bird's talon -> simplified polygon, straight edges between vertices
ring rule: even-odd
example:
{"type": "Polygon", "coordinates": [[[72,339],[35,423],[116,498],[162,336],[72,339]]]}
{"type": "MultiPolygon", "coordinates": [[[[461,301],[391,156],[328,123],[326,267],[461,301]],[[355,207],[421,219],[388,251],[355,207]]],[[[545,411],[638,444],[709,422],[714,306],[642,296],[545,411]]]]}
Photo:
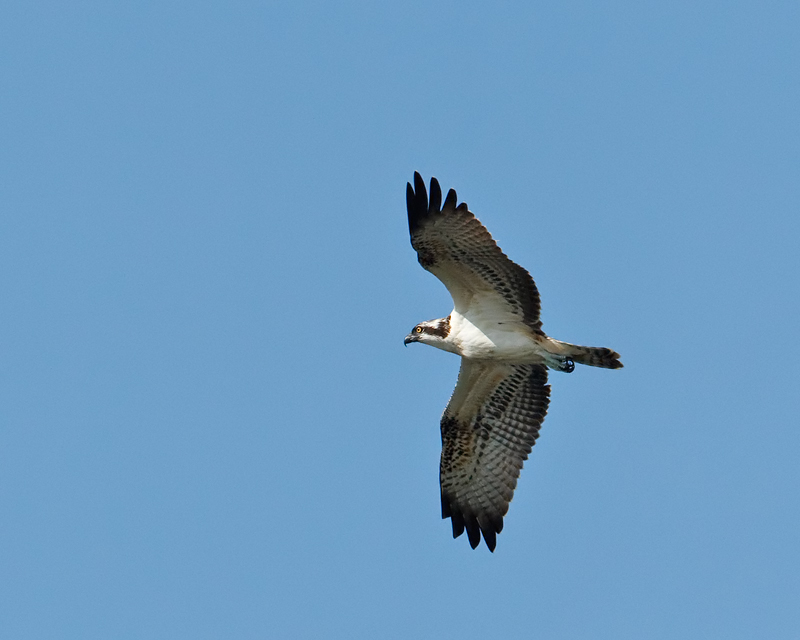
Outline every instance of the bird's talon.
{"type": "Polygon", "coordinates": [[[574,363],[571,359],[567,359],[562,366],[561,370],[564,372],[569,373],[573,372],[575,368],[575,364],[574,363]]]}

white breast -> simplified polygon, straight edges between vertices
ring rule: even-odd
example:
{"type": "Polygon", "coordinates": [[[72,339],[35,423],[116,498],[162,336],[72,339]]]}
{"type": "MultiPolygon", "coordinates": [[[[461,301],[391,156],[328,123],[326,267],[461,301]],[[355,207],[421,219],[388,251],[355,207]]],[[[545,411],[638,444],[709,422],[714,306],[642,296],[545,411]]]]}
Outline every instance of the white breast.
{"type": "Polygon", "coordinates": [[[519,322],[508,322],[506,317],[500,321],[474,314],[465,317],[454,310],[450,317],[451,330],[447,340],[452,342],[460,355],[468,358],[502,360],[517,362],[540,362],[542,350],[529,328],[519,322]]]}

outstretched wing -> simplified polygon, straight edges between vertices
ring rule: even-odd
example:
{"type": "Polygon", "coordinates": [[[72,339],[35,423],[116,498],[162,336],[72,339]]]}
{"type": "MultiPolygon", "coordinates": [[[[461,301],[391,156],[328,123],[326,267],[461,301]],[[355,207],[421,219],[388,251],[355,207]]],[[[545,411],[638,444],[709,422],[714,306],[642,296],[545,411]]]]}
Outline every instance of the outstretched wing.
{"type": "Polygon", "coordinates": [[[436,178],[432,178],[430,200],[420,173],[414,172],[414,187],[407,183],[407,207],[411,243],[418,255],[419,263],[443,282],[453,298],[456,311],[465,316],[490,312],[493,318],[499,319],[502,314],[511,322],[521,322],[538,332],[541,331],[539,292],[529,273],[506,256],[497,245],[487,230],[468,209],[466,203],[457,204],[457,194],[451,188],[442,206],[440,186],[436,178]]]}
{"type": "Polygon", "coordinates": [[[507,512],[521,469],[535,442],[548,408],[550,387],[547,383],[547,369],[542,365],[512,365],[487,361],[462,359],[457,385],[441,420],[442,448],[440,467],[442,518],[451,517],[454,538],[466,531],[473,550],[480,543],[481,533],[489,549],[494,551],[497,535],[503,528],[503,517],[507,512]]]}

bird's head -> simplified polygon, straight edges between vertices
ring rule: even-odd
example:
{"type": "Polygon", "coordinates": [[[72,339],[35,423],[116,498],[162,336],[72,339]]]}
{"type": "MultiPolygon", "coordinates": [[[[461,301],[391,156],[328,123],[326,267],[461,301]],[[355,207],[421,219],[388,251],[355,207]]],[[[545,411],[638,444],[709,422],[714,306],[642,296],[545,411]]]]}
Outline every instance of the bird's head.
{"type": "Polygon", "coordinates": [[[447,318],[432,320],[419,323],[412,330],[404,339],[404,346],[412,342],[418,342],[447,350],[446,339],[450,331],[450,320],[449,316],[447,318]]]}

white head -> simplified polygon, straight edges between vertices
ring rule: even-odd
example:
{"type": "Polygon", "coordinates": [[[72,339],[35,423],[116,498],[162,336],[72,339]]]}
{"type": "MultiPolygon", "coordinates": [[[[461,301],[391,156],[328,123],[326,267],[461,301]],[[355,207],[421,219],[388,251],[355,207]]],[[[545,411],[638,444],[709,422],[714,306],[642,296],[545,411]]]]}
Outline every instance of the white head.
{"type": "Polygon", "coordinates": [[[404,344],[407,345],[412,342],[418,342],[439,348],[448,351],[452,351],[452,345],[446,340],[450,332],[450,316],[446,318],[437,319],[418,323],[404,339],[404,344]]]}

